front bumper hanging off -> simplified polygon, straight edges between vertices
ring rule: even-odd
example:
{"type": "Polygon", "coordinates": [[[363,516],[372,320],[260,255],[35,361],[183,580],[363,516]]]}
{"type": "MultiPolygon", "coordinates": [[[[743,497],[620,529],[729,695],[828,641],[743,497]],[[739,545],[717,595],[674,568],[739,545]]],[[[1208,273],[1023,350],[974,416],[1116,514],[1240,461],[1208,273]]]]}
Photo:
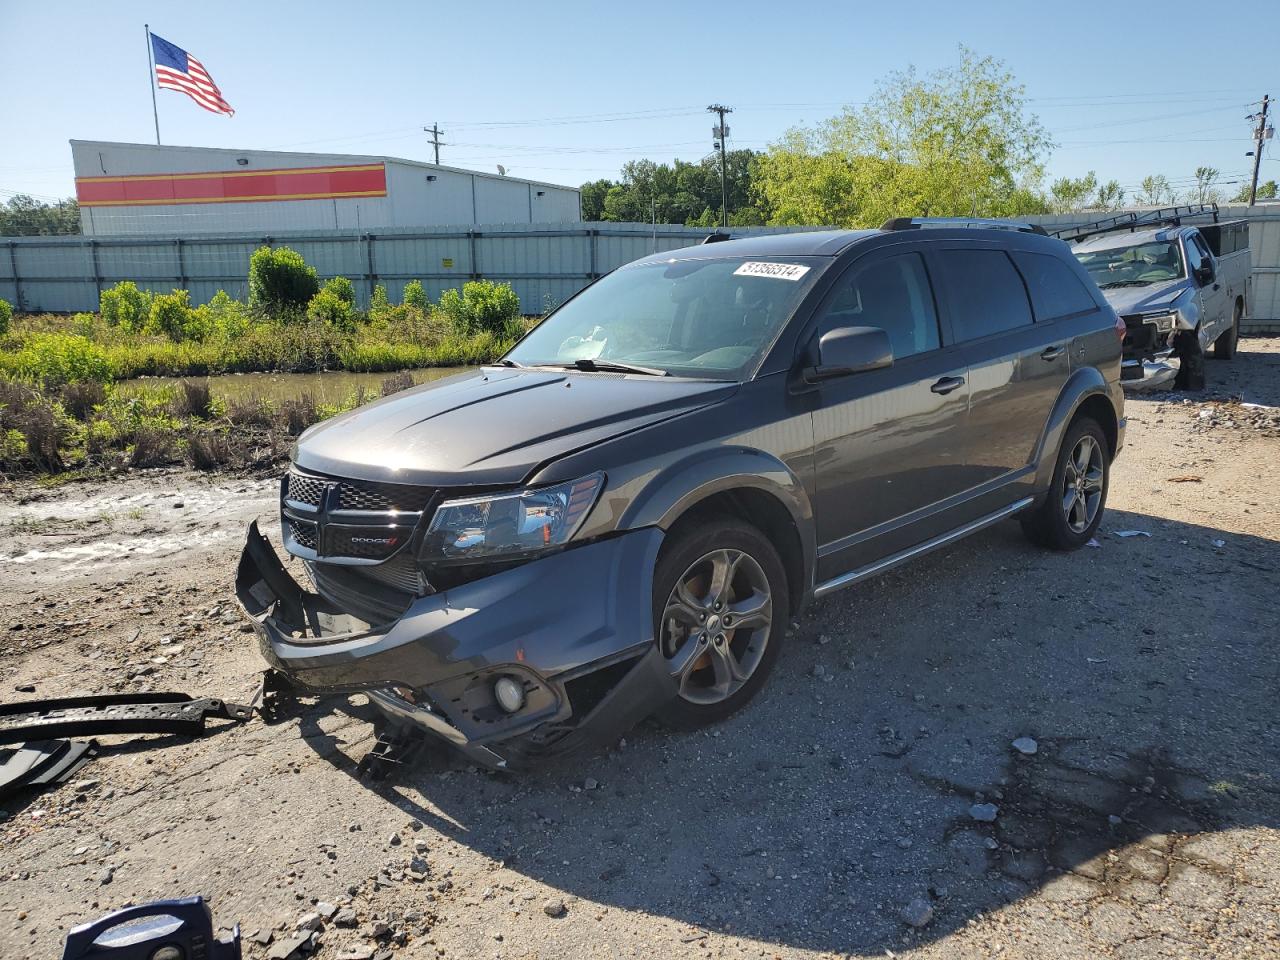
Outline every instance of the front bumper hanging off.
{"type": "Polygon", "coordinates": [[[653,638],[652,573],[663,533],[650,527],[556,553],[445,591],[414,599],[396,620],[373,625],[343,611],[318,594],[303,589],[286,570],[255,522],[249,528],[237,575],[236,594],[257,635],[263,658],[296,686],[318,692],[364,691],[391,725],[423,729],[453,744],[479,763],[498,768],[521,766],[536,757],[609,742],[676,694],[676,685],[653,638]],[[492,685],[502,675],[517,680],[525,692],[523,707],[511,714],[497,706],[492,685]]]}

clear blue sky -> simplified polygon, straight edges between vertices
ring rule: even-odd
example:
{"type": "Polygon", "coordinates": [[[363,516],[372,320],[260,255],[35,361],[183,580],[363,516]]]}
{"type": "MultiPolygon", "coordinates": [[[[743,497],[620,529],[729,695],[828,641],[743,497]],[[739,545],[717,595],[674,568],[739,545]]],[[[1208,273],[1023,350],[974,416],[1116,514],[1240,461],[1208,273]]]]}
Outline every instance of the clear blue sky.
{"type": "MultiPolygon", "coordinates": [[[[736,108],[730,120],[734,145],[762,148],[791,125],[815,122],[867,97],[879,77],[909,63],[925,71],[956,62],[959,42],[1002,59],[1025,86],[1031,105],[1058,143],[1048,164],[1051,177],[1094,170],[1131,188],[1150,172],[1184,183],[1200,163],[1219,167],[1227,180],[1242,179],[1250,165],[1247,115],[1264,92],[1280,94],[1276,3],[1247,0],[1217,7],[1198,0],[1167,0],[1161,4],[1005,2],[786,3],[780,2],[509,3],[505,2],[218,2],[206,4],[0,0],[0,201],[15,190],[53,198],[73,194],[69,138],[151,142],[153,131],[143,24],[200,58],[237,112],[232,120],[205,112],[179,93],[159,91],[161,134],[167,144],[381,154],[426,159],[431,155],[422,126],[438,120],[445,132],[441,162],[486,170],[501,162],[513,175],[569,184],[614,174],[628,158],[695,159],[709,153],[712,119],[702,108],[716,100],[736,108]]],[[[1280,175],[1280,163],[1264,160],[1264,178],[1280,175]]]]}

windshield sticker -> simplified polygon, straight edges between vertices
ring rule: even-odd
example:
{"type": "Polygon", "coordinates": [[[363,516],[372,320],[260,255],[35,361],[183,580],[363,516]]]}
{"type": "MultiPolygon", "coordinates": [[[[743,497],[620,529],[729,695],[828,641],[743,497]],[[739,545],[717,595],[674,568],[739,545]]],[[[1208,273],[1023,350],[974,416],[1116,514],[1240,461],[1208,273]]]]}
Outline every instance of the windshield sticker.
{"type": "Polygon", "coordinates": [[[809,271],[810,267],[804,265],[769,262],[745,262],[734,271],[734,275],[766,277],[791,281],[798,281],[809,271]]]}

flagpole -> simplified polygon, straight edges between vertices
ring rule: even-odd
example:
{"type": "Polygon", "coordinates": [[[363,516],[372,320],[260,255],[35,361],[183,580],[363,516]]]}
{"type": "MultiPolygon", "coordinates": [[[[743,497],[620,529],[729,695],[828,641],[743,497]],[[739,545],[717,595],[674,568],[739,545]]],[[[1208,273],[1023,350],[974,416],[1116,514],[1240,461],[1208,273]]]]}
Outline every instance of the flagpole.
{"type": "Polygon", "coordinates": [[[148,54],[149,74],[149,82],[153,107],[153,117],[155,125],[156,141],[157,146],[161,144],[157,110],[156,96],[154,54],[149,25],[144,24],[144,30],[146,34],[146,41],[148,54]]]}

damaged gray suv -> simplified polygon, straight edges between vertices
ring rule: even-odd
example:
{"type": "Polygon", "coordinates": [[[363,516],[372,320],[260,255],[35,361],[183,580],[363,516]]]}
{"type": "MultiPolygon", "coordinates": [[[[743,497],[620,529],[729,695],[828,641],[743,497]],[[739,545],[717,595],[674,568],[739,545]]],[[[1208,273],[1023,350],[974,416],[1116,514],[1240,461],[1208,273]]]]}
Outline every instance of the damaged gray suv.
{"type": "Polygon", "coordinates": [[[315,426],[299,437],[280,491],[283,549],[301,561],[310,587],[300,586],[254,524],[237,571],[237,591],[269,664],[297,688],[318,691],[365,691],[392,728],[428,731],[491,767],[513,767],[584,744],[603,744],[649,714],[682,729],[723,719],[756,695],[781,655],[789,621],[804,604],[1015,514],[1033,541],[1061,551],[1083,546],[1098,528],[1125,425],[1119,380],[1124,327],[1065,244],[1018,224],[898,220],[877,231],[793,233],[716,242],[647,257],[608,274],[558,308],[496,364],[392,396],[315,426]]]}

